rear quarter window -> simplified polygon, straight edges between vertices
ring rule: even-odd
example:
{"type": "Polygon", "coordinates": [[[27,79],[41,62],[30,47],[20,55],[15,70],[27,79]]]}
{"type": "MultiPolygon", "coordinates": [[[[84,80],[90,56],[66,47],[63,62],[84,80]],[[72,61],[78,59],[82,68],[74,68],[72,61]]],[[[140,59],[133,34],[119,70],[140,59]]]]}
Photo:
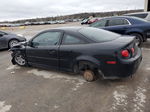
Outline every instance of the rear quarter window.
{"type": "Polygon", "coordinates": [[[112,26],[121,25],[129,25],[129,22],[125,19],[120,19],[116,18],[118,19],[110,19],[108,23],[108,26],[112,26]]]}
{"type": "Polygon", "coordinates": [[[81,39],[71,35],[65,34],[63,38],[62,44],[65,45],[78,44],[84,44],[86,42],[82,40],[81,39]]]}

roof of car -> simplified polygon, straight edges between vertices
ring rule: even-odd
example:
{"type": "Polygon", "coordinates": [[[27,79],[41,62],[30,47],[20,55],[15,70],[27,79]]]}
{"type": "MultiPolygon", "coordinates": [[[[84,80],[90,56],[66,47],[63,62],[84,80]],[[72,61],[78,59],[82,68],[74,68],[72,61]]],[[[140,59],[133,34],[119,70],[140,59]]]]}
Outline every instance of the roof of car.
{"type": "Polygon", "coordinates": [[[150,12],[137,12],[133,13],[128,13],[123,15],[126,15],[137,14],[141,14],[150,13],[150,12]]]}
{"type": "MultiPolygon", "coordinates": [[[[138,17],[130,16],[114,16],[110,17],[102,18],[103,19],[113,19],[114,17],[114,19],[118,18],[122,18],[134,21],[136,20],[137,21],[138,20],[139,22],[139,18],[138,17]]],[[[101,20],[101,19],[100,18],[100,20],[101,20]]],[[[143,18],[143,20],[144,20],[144,19],[143,18]]],[[[145,22],[146,22],[146,21],[145,20],[145,22]]]]}
{"type": "Polygon", "coordinates": [[[110,17],[105,17],[100,19],[104,19],[117,18],[127,18],[128,19],[133,18],[135,17],[127,16],[114,16],[110,17]]]}
{"type": "MultiPolygon", "coordinates": [[[[84,29],[88,28],[95,29],[94,27],[86,27],[80,26],[77,26],[73,27],[62,27],[54,28],[43,31],[43,32],[53,30],[58,30],[68,32],[74,32],[74,33],[79,31],[80,29],[84,29]]],[[[96,27],[96,29],[97,29],[97,28],[96,27]]]]}
{"type": "MultiPolygon", "coordinates": [[[[127,19],[132,25],[135,24],[143,23],[147,23],[147,21],[143,19],[137,17],[129,16],[113,16],[111,17],[106,17],[99,20],[99,21],[104,19],[105,20],[116,19],[120,19],[118,18],[123,19],[127,19]]],[[[149,24],[149,23],[148,22],[148,24],[149,24]]]]}
{"type": "Polygon", "coordinates": [[[53,28],[49,30],[57,30],[70,31],[76,32],[77,31],[80,29],[84,28],[85,27],[80,27],[74,26],[76,27],[63,27],[53,28]]]}

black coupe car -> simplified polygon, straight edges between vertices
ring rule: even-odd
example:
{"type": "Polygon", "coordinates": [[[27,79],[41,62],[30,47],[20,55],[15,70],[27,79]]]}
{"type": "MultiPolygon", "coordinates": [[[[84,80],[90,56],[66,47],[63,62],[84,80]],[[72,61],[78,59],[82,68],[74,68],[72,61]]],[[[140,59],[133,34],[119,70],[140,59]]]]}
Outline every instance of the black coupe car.
{"type": "Polygon", "coordinates": [[[135,37],[127,36],[122,36],[118,34],[100,29],[88,27],[73,27],[71,28],[59,28],[55,29],[47,30],[38,34],[34,37],[27,43],[14,46],[11,50],[12,52],[12,63],[22,66],[30,65],[33,66],[58,70],[79,73],[83,73],[84,78],[88,81],[92,81],[96,79],[99,73],[105,78],[111,79],[118,78],[122,78],[130,76],[135,73],[141,61],[142,57],[140,48],[136,46],[135,41],[135,37]]]}
{"type": "Polygon", "coordinates": [[[19,41],[20,42],[26,41],[26,39],[20,35],[12,34],[13,33],[8,33],[1,31],[0,32],[0,49],[4,49],[13,47],[16,43],[17,45],[19,41]]]}
{"type": "Polygon", "coordinates": [[[117,33],[124,35],[131,35],[136,36],[137,42],[138,45],[141,46],[143,42],[144,42],[148,39],[146,38],[150,38],[150,22],[147,21],[143,19],[135,17],[125,16],[115,16],[117,17],[113,16],[115,17],[108,17],[101,19],[98,21],[97,21],[90,25],[92,27],[100,28],[103,29],[117,33]]]}

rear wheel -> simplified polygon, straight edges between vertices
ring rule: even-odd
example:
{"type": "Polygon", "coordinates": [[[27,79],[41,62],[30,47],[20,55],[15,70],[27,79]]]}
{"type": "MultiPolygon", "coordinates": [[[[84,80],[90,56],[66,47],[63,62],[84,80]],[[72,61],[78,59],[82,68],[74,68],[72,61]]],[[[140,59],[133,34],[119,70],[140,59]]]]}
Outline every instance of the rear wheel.
{"type": "Polygon", "coordinates": [[[143,42],[143,38],[141,34],[136,33],[132,33],[131,35],[136,37],[136,45],[141,46],[143,42]]]}
{"type": "Polygon", "coordinates": [[[96,80],[97,78],[95,73],[91,70],[86,70],[83,72],[83,76],[86,81],[91,82],[96,80]]]}
{"type": "Polygon", "coordinates": [[[8,44],[9,48],[11,48],[17,44],[18,44],[19,41],[15,39],[11,40],[10,40],[9,44],[8,42],[9,46],[8,44]]]}
{"type": "Polygon", "coordinates": [[[22,54],[18,53],[16,53],[14,57],[14,60],[16,63],[17,64],[20,66],[25,66],[27,63],[25,58],[22,54]]]}

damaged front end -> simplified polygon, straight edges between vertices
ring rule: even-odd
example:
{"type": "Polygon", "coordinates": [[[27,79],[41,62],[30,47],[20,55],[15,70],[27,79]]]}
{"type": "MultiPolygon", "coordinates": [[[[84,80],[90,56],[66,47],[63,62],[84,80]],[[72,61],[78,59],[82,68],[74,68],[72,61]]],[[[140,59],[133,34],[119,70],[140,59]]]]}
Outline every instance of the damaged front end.
{"type": "Polygon", "coordinates": [[[14,66],[16,64],[15,59],[16,58],[14,58],[16,54],[20,53],[22,53],[20,54],[25,53],[25,48],[27,47],[25,47],[27,44],[27,42],[21,42],[15,45],[11,48],[10,47],[9,52],[11,52],[12,61],[11,59],[11,61],[14,66]]]}

